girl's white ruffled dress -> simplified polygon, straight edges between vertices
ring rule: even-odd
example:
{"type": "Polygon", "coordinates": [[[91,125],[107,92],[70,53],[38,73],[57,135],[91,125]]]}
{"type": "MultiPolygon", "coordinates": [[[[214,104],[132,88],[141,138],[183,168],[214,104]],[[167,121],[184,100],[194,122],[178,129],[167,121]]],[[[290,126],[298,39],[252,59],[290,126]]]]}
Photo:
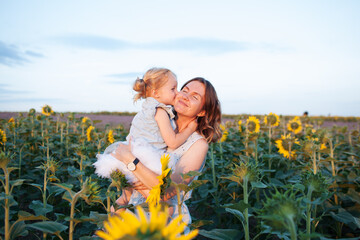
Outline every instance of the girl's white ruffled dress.
{"type": "Polygon", "coordinates": [[[131,150],[134,156],[138,158],[147,168],[160,175],[161,173],[161,164],[160,159],[162,155],[166,151],[167,147],[160,133],[155,117],[156,109],[160,107],[164,109],[168,114],[173,128],[175,128],[174,115],[172,110],[172,106],[163,104],[151,97],[145,99],[140,112],[136,114],[132,122],[129,134],[126,139],[126,142],[115,142],[106,148],[103,154],[97,154],[97,161],[93,164],[95,167],[95,173],[102,177],[109,178],[111,173],[117,169],[124,173],[128,181],[132,183],[138,180],[133,173],[127,169],[126,165],[112,156],[111,153],[113,154],[119,143],[127,144],[131,140],[131,150]]]}

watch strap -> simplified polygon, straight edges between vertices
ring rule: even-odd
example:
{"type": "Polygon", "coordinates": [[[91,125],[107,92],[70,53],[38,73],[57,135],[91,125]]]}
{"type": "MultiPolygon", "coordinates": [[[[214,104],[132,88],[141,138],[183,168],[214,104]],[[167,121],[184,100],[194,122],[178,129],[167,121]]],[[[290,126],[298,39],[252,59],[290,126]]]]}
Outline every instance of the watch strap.
{"type": "Polygon", "coordinates": [[[137,158],[135,158],[135,160],[133,162],[135,166],[141,161],[137,158]]]}

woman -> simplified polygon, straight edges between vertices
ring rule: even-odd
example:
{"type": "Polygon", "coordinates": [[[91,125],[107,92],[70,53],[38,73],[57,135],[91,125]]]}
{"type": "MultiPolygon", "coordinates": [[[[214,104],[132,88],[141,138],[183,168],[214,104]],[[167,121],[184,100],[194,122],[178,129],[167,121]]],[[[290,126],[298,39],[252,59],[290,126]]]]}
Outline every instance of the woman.
{"type": "MultiPolygon", "coordinates": [[[[180,132],[184,130],[190,122],[196,119],[198,124],[197,131],[192,134],[183,145],[176,149],[168,149],[170,156],[169,166],[173,171],[171,178],[173,182],[189,184],[192,179],[182,179],[181,174],[185,174],[191,171],[201,171],[203,166],[208,149],[208,143],[214,142],[221,137],[220,125],[221,119],[221,115],[220,104],[215,90],[210,82],[202,78],[194,78],[185,83],[181,90],[177,95],[175,101],[174,108],[177,113],[177,131],[180,132]]],[[[135,188],[140,190],[144,187],[150,189],[158,184],[157,175],[142,164],[140,159],[136,159],[130,150],[130,146],[122,144],[120,144],[113,156],[121,161],[131,169],[140,182],[135,188]]],[[[175,217],[179,212],[177,205],[177,198],[173,193],[169,193],[166,200],[175,206],[173,217],[175,217]]],[[[183,216],[183,221],[191,224],[191,218],[189,212],[185,203],[183,203],[181,212],[183,216]]],[[[146,201],[140,194],[133,195],[129,203],[136,205],[146,201]]],[[[190,196],[184,196],[186,201],[190,196]]]]}

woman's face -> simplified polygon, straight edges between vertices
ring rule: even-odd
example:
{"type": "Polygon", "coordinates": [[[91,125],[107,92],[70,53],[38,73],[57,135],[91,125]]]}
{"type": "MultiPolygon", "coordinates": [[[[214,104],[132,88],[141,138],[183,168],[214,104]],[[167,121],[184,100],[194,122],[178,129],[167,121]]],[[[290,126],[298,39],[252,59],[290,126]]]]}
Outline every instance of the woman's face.
{"type": "Polygon", "coordinates": [[[190,117],[195,117],[202,114],[202,110],[205,102],[205,88],[204,84],[198,81],[192,81],[187,84],[176,96],[174,106],[175,111],[179,114],[181,114],[190,117]]]}

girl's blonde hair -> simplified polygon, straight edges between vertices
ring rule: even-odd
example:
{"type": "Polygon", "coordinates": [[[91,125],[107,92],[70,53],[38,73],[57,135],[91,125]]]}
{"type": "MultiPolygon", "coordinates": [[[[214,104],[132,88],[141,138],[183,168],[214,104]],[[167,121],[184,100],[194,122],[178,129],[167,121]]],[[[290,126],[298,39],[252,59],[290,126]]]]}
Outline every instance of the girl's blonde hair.
{"type": "Polygon", "coordinates": [[[134,97],[134,102],[135,102],[140,99],[144,99],[149,96],[151,95],[151,90],[156,90],[163,86],[167,81],[170,76],[172,76],[176,79],[176,75],[168,69],[164,68],[150,68],[145,74],[142,79],[137,78],[133,86],[133,90],[137,92],[137,93],[134,97]]]}

